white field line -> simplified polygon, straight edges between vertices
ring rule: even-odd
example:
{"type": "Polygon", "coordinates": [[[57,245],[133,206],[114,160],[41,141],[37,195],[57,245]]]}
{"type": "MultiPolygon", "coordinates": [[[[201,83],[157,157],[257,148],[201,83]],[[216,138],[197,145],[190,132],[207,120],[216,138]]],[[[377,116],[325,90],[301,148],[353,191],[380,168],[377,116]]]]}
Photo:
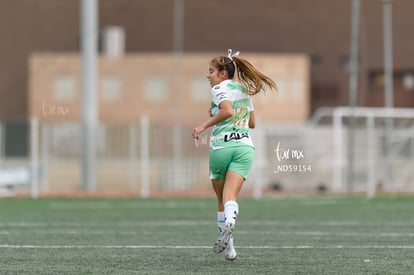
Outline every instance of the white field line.
{"type": "Polygon", "coordinates": [[[278,235],[309,236],[362,236],[385,237],[414,237],[414,233],[408,232],[410,233],[392,232],[332,232],[312,231],[306,232],[308,231],[291,231],[287,232],[275,230],[276,231],[237,231],[237,234],[249,235],[253,234],[268,235],[278,235]]]}
{"type": "MultiPolygon", "coordinates": [[[[0,229],[3,227],[66,227],[74,228],[73,227],[97,226],[102,227],[108,226],[115,227],[142,226],[191,226],[210,225],[215,224],[214,220],[168,220],[164,221],[136,221],[113,223],[105,223],[83,222],[50,222],[39,221],[27,222],[16,222],[12,221],[8,222],[0,222],[0,229]]],[[[349,220],[347,221],[324,221],[315,223],[311,222],[280,221],[254,221],[250,220],[241,222],[245,225],[259,225],[264,226],[287,227],[321,226],[339,227],[346,226],[354,227],[367,226],[379,227],[380,226],[388,226],[397,227],[414,226],[414,221],[403,221],[365,222],[349,220]]]]}
{"type": "MultiPolygon", "coordinates": [[[[50,203],[47,207],[51,210],[65,211],[66,210],[97,210],[120,209],[126,209],[124,210],[133,209],[187,209],[190,207],[187,205],[183,205],[179,203],[173,202],[147,203],[147,204],[123,203],[116,207],[115,207],[109,202],[99,202],[95,203],[85,202],[77,202],[76,204],[72,203],[50,203]]],[[[199,203],[192,203],[190,208],[203,209],[209,209],[212,205],[204,201],[199,203]]]]}
{"type": "MultiPolygon", "coordinates": [[[[3,244],[5,245],[0,245],[0,249],[174,249],[178,250],[183,249],[212,249],[212,246],[194,245],[13,245],[3,244]]],[[[236,246],[240,249],[263,250],[277,250],[290,249],[295,250],[314,249],[318,249],[322,250],[327,249],[331,250],[340,249],[410,249],[408,250],[414,249],[414,245],[337,245],[319,246],[300,245],[296,246],[236,246]]]]}
{"type": "MultiPolygon", "coordinates": [[[[250,235],[254,234],[280,236],[329,236],[370,237],[399,238],[414,237],[414,233],[409,232],[405,233],[397,232],[333,232],[311,231],[280,231],[276,230],[272,231],[253,231],[239,230],[236,235],[250,235]]],[[[117,231],[93,230],[86,229],[80,230],[63,228],[61,229],[53,229],[31,230],[27,232],[25,231],[10,231],[4,230],[0,231],[0,235],[25,235],[29,234],[44,235],[78,235],[91,236],[95,235],[100,236],[108,236],[112,235],[121,236],[130,236],[153,235],[155,234],[151,231],[144,231],[140,230],[134,231],[123,231],[125,230],[117,231]]],[[[157,235],[173,235],[168,231],[163,232],[158,232],[157,235]]]]}

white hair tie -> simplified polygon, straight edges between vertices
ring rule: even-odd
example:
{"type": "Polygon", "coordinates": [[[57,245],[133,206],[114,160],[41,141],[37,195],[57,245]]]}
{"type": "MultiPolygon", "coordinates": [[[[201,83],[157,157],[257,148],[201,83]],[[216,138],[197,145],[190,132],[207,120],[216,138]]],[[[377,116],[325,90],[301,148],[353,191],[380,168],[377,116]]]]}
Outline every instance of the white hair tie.
{"type": "Polygon", "coordinates": [[[233,57],[236,57],[240,55],[240,52],[238,51],[233,54],[232,51],[232,49],[228,49],[228,58],[232,61],[233,61],[233,57]]]}

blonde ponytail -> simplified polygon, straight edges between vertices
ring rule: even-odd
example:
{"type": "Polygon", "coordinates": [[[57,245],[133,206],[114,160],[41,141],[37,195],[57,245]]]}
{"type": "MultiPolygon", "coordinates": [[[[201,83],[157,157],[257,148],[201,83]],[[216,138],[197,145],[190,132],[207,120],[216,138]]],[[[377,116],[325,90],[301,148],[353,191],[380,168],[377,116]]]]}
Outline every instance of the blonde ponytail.
{"type": "Polygon", "coordinates": [[[272,89],[277,91],[277,85],[272,79],[261,72],[247,60],[239,57],[240,56],[233,56],[232,59],[236,65],[237,75],[242,85],[246,88],[249,95],[255,95],[266,90],[266,88],[272,89]]]}

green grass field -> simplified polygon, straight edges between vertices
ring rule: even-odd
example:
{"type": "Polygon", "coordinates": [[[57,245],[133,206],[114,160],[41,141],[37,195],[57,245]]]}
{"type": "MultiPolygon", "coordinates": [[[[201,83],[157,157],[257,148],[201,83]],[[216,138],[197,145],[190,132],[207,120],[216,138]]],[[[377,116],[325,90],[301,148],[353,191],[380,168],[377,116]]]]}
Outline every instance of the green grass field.
{"type": "Polygon", "coordinates": [[[239,200],[240,213],[235,235],[235,242],[239,258],[233,262],[226,261],[222,254],[213,254],[212,246],[218,234],[216,223],[215,201],[211,199],[43,199],[39,200],[21,199],[0,199],[0,274],[414,274],[414,198],[379,198],[371,200],[360,198],[309,197],[303,198],[266,199],[256,200],[243,198],[239,200]]]}

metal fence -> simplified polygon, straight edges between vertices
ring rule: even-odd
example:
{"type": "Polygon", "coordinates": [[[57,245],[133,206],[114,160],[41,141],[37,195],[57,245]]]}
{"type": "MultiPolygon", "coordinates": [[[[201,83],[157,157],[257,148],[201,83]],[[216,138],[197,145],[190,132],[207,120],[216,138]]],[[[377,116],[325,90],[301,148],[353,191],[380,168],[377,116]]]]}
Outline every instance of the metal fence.
{"type": "MultiPolygon", "coordinates": [[[[414,192],[414,110],[406,109],[358,108],[352,110],[348,108],[320,109],[311,120],[303,124],[268,125],[259,122],[258,127],[251,132],[256,146],[255,159],[252,170],[242,190],[243,194],[259,198],[263,196],[294,193],[307,194],[319,192],[346,193],[349,189],[347,178],[350,173],[348,163],[349,149],[354,151],[352,192],[366,192],[370,198],[378,191],[393,192],[414,192]],[[356,120],[354,148],[348,143],[349,119],[352,114],[356,120]],[[394,124],[391,132],[386,132],[385,121],[391,118],[394,124]]],[[[144,197],[151,196],[184,195],[212,195],[208,176],[208,131],[196,145],[191,136],[192,127],[181,127],[179,131],[181,147],[177,150],[173,141],[174,130],[172,126],[155,124],[145,117],[135,124],[100,124],[95,145],[97,146],[97,187],[94,192],[111,195],[126,194],[144,197]]],[[[17,191],[30,193],[34,197],[44,194],[74,194],[85,191],[81,181],[82,166],[81,127],[79,122],[39,122],[34,119],[25,125],[29,130],[20,132],[27,138],[17,138],[18,143],[25,139],[29,145],[26,154],[12,155],[8,149],[11,138],[7,139],[5,123],[0,123],[0,187],[10,189],[12,185],[17,191]]]]}

